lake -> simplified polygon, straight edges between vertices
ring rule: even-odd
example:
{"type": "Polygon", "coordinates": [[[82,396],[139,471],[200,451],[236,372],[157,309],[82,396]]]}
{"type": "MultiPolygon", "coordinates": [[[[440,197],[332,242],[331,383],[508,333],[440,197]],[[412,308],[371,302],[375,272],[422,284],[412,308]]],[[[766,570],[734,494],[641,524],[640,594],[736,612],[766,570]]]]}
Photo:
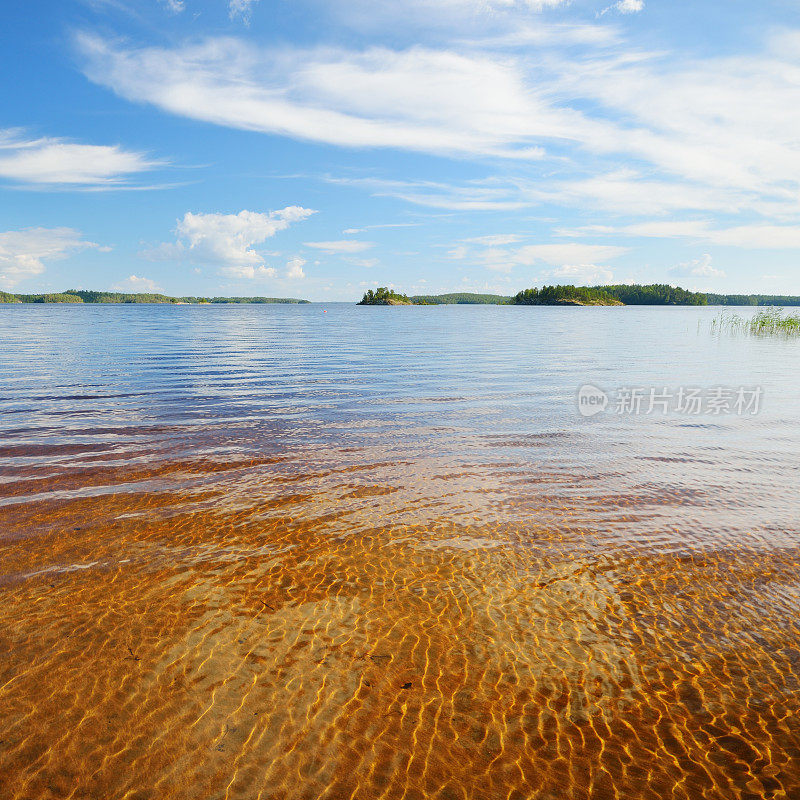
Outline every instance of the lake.
{"type": "Polygon", "coordinates": [[[710,334],[713,308],[381,307],[312,304],[241,306],[0,306],[0,796],[7,798],[251,799],[362,798],[712,799],[800,797],[800,342],[710,334]]]}

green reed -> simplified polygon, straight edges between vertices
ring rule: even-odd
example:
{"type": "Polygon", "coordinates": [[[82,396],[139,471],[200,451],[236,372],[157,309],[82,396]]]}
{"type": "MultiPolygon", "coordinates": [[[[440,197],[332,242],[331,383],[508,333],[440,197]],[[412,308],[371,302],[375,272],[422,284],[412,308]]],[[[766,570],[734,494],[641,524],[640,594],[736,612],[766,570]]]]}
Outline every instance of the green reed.
{"type": "Polygon", "coordinates": [[[769,308],[759,311],[751,318],[747,319],[725,310],[713,320],[711,324],[712,333],[723,332],[735,333],[756,336],[772,336],[791,337],[800,336],[800,313],[784,313],[783,308],[769,308]]]}

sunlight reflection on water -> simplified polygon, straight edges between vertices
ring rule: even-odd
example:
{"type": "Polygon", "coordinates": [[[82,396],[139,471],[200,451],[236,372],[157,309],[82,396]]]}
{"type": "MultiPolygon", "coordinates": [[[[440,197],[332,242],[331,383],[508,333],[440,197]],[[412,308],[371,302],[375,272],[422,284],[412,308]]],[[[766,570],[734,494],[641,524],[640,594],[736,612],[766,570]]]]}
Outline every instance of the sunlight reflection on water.
{"type": "Polygon", "coordinates": [[[800,348],[797,343],[709,335],[714,309],[453,307],[365,308],[334,304],[305,306],[0,307],[0,592],[0,698],[5,726],[0,743],[0,793],[4,797],[298,798],[321,797],[731,798],[800,796],[798,479],[800,348]],[[758,416],[579,416],[575,394],[586,383],[610,389],[626,386],[761,386],[765,402],[758,416]]]}

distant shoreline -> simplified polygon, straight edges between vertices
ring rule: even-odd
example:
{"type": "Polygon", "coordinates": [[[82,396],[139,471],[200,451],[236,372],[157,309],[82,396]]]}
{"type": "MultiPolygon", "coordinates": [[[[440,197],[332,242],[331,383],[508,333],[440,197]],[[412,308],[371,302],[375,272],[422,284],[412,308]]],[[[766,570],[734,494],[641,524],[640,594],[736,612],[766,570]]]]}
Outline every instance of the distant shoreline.
{"type": "Polygon", "coordinates": [[[263,297],[259,296],[249,297],[212,297],[190,296],[175,297],[156,293],[129,293],[71,289],[58,293],[14,294],[0,291],[0,304],[95,304],[118,305],[140,304],[157,305],[210,305],[233,304],[306,304],[311,302],[303,299],[263,297]]]}
{"type": "MultiPolygon", "coordinates": [[[[591,287],[559,286],[524,290],[513,296],[472,293],[453,293],[437,295],[402,295],[385,288],[367,292],[358,305],[396,306],[473,305],[548,306],[552,307],[567,306],[701,306],[764,307],[800,306],[800,296],[785,295],[697,293],[665,285],[622,285],[591,287]]],[[[0,291],[0,305],[186,305],[199,306],[222,305],[299,305],[333,303],[348,303],[348,301],[312,301],[296,298],[279,298],[259,296],[227,297],[173,296],[149,293],[128,293],[70,289],[56,293],[17,294],[0,291]]]]}
{"type": "Polygon", "coordinates": [[[800,306],[800,296],[752,294],[748,295],[695,292],[664,284],[619,284],[621,285],[589,286],[558,285],[523,290],[512,296],[469,293],[458,293],[438,295],[417,295],[407,296],[385,286],[367,291],[358,305],[367,306],[461,305],[572,306],[751,306],[800,306]]]}

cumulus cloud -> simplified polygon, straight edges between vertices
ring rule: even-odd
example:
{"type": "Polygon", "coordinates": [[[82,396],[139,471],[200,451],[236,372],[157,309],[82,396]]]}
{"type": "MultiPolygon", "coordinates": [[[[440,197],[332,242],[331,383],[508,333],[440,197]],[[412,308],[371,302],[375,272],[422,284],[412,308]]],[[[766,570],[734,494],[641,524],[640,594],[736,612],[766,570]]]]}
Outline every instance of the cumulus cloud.
{"type": "Polygon", "coordinates": [[[113,291],[149,292],[150,293],[163,291],[161,287],[157,285],[154,280],[141,276],[131,274],[127,279],[119,282],[111,287],[113,291]]]}
{"type": "Polygon", "coordinates": [[[233,278],[238,279],[254,280],[265,279],[275,279],[279,274],[275,268],[262,265],[255,266],[249,265],[230,265],[221,268],[220,272],[233,278]]]}
{"type": "Polygon", "coordinates": [[[266,213],[243,210],[237,214],[187,212],[176,224],[176,242],[163,244],[143,254],[152,260],[185,260],[197,263],[219,266],[224,273],[237,278],[255,279],[276,277],[276,269],[264,265],[264,255],[254,248],[291,225],[306,219],[316,212],[299,206],[290,206],[283,209],[266,213]]]}
{"type": "Polygon", "coordinates": [[[287,279],[303,279],[306,275],[303,269],[307,262],[306,260],[298,256],[295,256],[288,261],[286,265],[287,269],[286,276],[287,279]]]}
{"type": "Polygon", "coordinates": [[[355,253],[362,252],[374,246],[374,243],[354,240],[338,240],[336,241],[304,242],[305,246],[317,249],[325,252],[331,254],[355,253]]]}
{"type": "Polygon", "coordinates": [[[85,240],[80,232],[71,228],[40,228],[0,232],[0,284],[6,288],[10,288],[27,278],[44,273],[47,262],[65,258],[74,253],[89,248],[97,248],[98,244],[85,240]]]}
{"type": "Polygon", "coordinates": [[[697,277],[720,278],[726,277],[726,273],[712,266],[712,256],[708,254],[704,254],[701,258],[680,264],[670,270],[670,274],[679,277],[697,277]]]}
{"type": "Polygon", "coordinates": [[[39,185],[72,184],[76,185],[108,187],[124,185],[133,175],[164,165],[140,153],[126,150],[118,146],[91,145],[74,143],[58,138],[27,139],[18,130],[0,130],[0,177],[22,184],[39,185]]]}
{"type": "Polygon", "coordinates": [[[187,249],[203,260],[217,260],[226,264],[251,265],[261,261],[262,257],[253,247],[287,228],[293,223],[306,219],[315,211],[297,206],[291,206],[278,211],[263,213],[244,210],[236,214],[206,213],[187,212],[178,223],[177,232],[179,239],[184,242],[187,249]]]}

